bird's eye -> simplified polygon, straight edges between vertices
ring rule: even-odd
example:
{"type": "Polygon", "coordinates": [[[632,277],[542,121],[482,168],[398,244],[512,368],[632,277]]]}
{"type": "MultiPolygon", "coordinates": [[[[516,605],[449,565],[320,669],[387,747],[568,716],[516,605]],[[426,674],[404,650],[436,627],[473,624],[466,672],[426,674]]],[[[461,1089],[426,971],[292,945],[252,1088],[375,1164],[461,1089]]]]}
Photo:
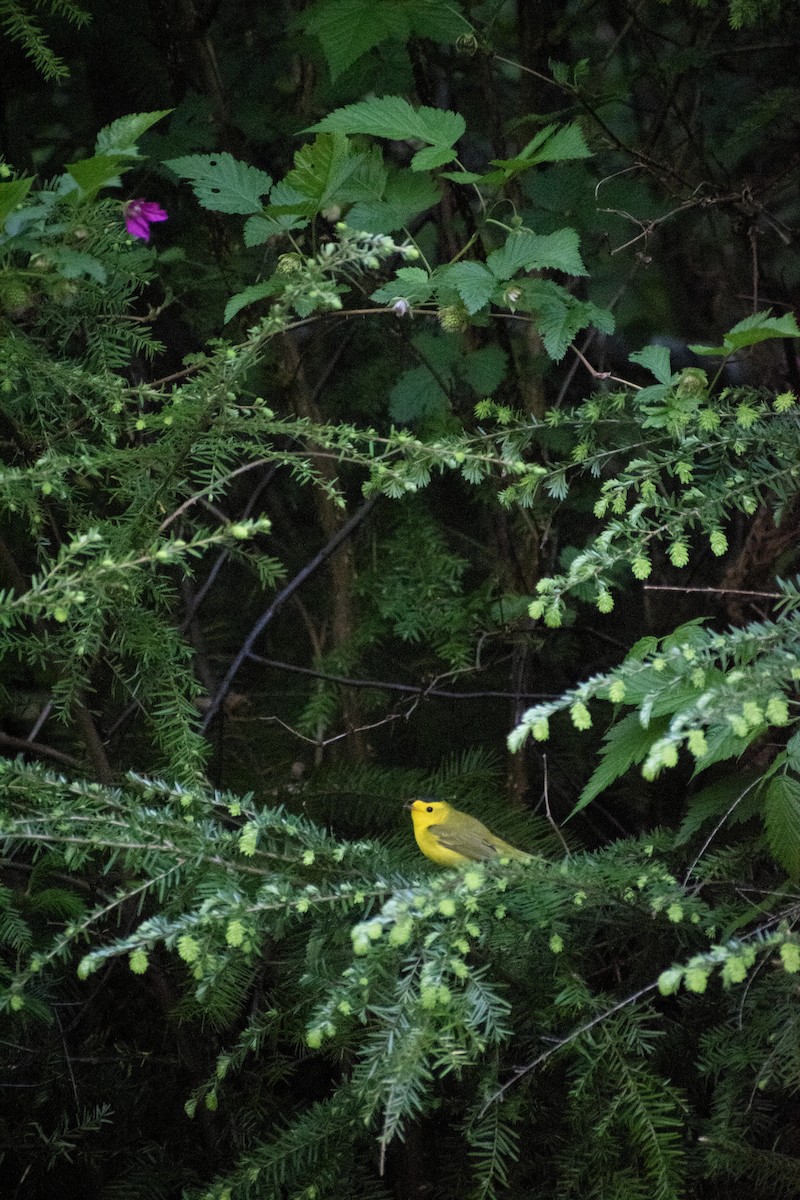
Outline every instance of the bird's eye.
{"type": "Polygon", "coordinates": [[[432,806],[428,804],[427,808],[427,812],[431,813],[434,811],[432,806]]]}

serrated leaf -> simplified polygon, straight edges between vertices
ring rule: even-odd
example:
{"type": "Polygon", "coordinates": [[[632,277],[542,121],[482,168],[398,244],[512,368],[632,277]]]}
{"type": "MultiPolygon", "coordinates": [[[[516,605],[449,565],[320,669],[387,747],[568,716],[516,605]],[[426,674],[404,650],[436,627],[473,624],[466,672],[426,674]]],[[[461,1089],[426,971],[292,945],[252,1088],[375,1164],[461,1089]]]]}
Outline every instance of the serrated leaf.
{"type": "Polygon", "coordinates": [[[743,738],[736,735],[728,724],[724,725],[712,726],[706,731],[707,751],[697,762],[693,772],[693,777],[697,777],[706,770],[719,762],[739,758],[747,747],[763,731],[758,728],[753,729],[747,736],[743,738]]]}
{"type": "Polygon", "coordinates": [[[33,177],[28,177],[0,183],[0,228],[6,220],[25,199],[33,182],[33,177]]]}
{"type": "Polygon", "coordinates": [[[406,41],[412,32],[419,36],[443,41],[454,40],[462,33],[469,31],[469,24],[460,16],[454,3],[443,6],[439,0],[321,0],[303,17],[303,27],[320,40],[333,80],[367,52],[387,40],[406,41]]]}
{"type": "Polygon", "coordinates": [[[471,32],[471,25],[461,14],[459,0],[447,0],[446,5],[439,0],[398,0],[405,6],[413,31],[417,36],[439,41],[455,40],[462,34],[471,32]]]}
{"type": "Polygon", "coordinates": [[[242,308],[280,292],[284,285],[282,280],[274,278],[252,285],[230,298],[226,305],[224,315],[224,323],[229,322],[242,308]]]}
{"type": "Polygon", "coordinates": [[[550,280],[523,278],[516,282],[515,287],[521,292],[515,307],[533,313],[547,353],[557,362],[561,359],[577,333],[588,325],[593,325],[604,332],[612,332],[614,328],[613,314],[589,301],[578,301],[564,288],[550,280]]]}
{"type": "Polygon", "coordinates": [[[449,400],[438,380],[426,366],[419,366],[403,373],[392,389],[389,400],[389,409],[392,420],[398,423],[406,423],[446,413],[449,408],[449,400]]]}
{"type": "Polygon", "coordinates": [[[433,145],[419,150],[413,157],[409,165],[412,171],[430,170],[450,162],[457,157],[455,150],[446,146],[433,145]]]}
{"type": "Polygon", "coordinates": [[[790,738],[787,743],[786,748],[787,761],[791,769],[800,773],[800,732],[796,732],[790,738]]]}
{"type": "Polygon", "coordinates": [[[308,223],[309,217],[301,214],[297,209],[306,211],[313,206],[301,194],[290,187],[283,180],[274,185],[270,193],[270,204],[260,213],[249,217],[243,228],[244,245],[250,247],[262,244],[271,237],[287,231],[304,228],[308,223]],[[275,208],[285,210],[274,215],[275,208]]]}
{"type": "Polygon", "coordinates": [[[629,361],[642,366],[651,372],[661,384],[668,384],[672,376],[670,351],[667,347],[658,345],[649,345],[629,355],[629,361]]]}
{"type": "Polygon", "coordinates": [[[724,346],[725,345],[714,347],[697,344],[688,345],[689,350],[698,355],[707,356],[723,357],[730,352],[732,348],[724,346]]]}
{"type": "Polygon", "coordinates": [[[83,277],[89,277],[102,284],[106,282],[107,274],[103,263],[92,255],[62,247],[52,247],[49,252],[49,256],[62,278],[73,279],[83,277]]]}
{"type": "Polygon", "coordinates": [[[465,133],[465,123],[461,114],[425,106],[415,109],[403,98],[398,96],[370,98],[334,111],[305,132],[337,132],[347,134],[364,134],[396,140],[418,139],[432,145],[451,146],[465,133]]]}
{"type": "Polygon", "coordinates": [[[773,338],[800,337],[800,331],[793,313],[789,312],[780,317],[772,317],[769,311],[755,314],[739,322],[725,334],[724,341],[726,345],[730,345],[736,350],[773,338]]]}
{"type": "Polygon", "coordinates": [[[512,277],[518,269],[529,270],[554,269],[571,275],[585,276],[587,271],[579,252],[579,236],[576,230],[566,227],[547,235],[537,235],[529,231],[516,231],[510,234],[504,246],[487,257],[487,266],[498,279],[506,280],[512,277]]]}
{"type": "Polygon", "coordinates": [[[575,122],[563,127],[552,122],[540,130],[517,155],[509,159],[494,159],[489,161],[499,170],[486,176],[484,181],[493,183],[508,179],[540,163],[571,160],[590,157],[592,153],[588,148],[581,128],[575,122]]]}
{"type": "Polygon", "coordinates": [[[574,122],[557,129],[530,154],[531,161],[538,163],[562,161],[592,157],[592,152],[587,145],[581,126],[574,122]]]}
{"type": "Polygon", "coordinates": [[[476,172],[466,171],[441,172],[441,177],[460,184],[467,184],[480,183],[488,177],[476,172]]]}
{"type": "Polygon", "coordinates": [[[771,309],[750,316],[739,322],[724,335],[724,341],[722,347],[711,347],[699,345],[693,345],[688,348],[693,352],[702,355],[726,356],[738,350],[773,338],[800,337],[800,331],[793,313],[787,313],[777,318],[770,316],[771,309]]]}
{"type": "Polygon", "coordinates": [[[433,292],[433,282],[425,270],[415,267],[403,267],[398,270],[394,279],[389,281],[371,294],[370,299],[378,303],[389,304],[397,298],[404,298],[412,305],[423,303],[429,299],[433,292]]]}
{"type": "Polygon", "coordinates": [[[371,198],[355,204],[348,212],[346,219],[351,228],[373,233],[391,233],[408,225],[413,218],[439,202],[440,192],[436,182],[428,175],[413,174],[409,169],[391,168],[385,175],[383,187],[371,198]]]}
{"type": "Polygon", "coordinates": [[[261,170],[238,160],[226,152],[208,155],[191,155],[165,161],[165,165],[180,178],[189,181],[200,205],[210,210],[230,214],[250,215],[263,209],[261,197],[267,194],[272,186],[272,178],[261,170]]]}
{"type": "MultiPolygon", "coordinates": [[[[372,200],[384,194],[390,175],[389,169],[384,162],[381,148],[377,145],[373,145],[365,150],[356,151],[349,147],[349,152],[353,161],[353,169],[340,189],[341,202],[347,203],[372,200]]],[[[406,173],[411,178],[415,178],[406,173]]]]}
{"type": "MultiPolygon", "coordinates": [[[[320,211],[334,202],[345,202],[344,187],[362,163],[364,155],[353,152],[346,137],[341,134],[322,134],[296,152],[294,159],[295,166],[286,176],[284,183],[313,203],[315,211],[320,211]]],[[[274,208],[271,203],[268,212],[274,208]]]]}
{"type": "Polygon", "coordinates": [[[442,267],[435,274],[437,290],[440,294],[442,289],[454,289],[471,315],[486,305],[497,285],[497,281],[490,271],[481,262],[461,262],[442,267]]]}
{"type": "Polygon", "coordinates": [[[173,111],[168,109],[123,116],[101,129],[97,136],[95,148],[97,154],[102,155],[115,154],[138,157],[137,141],[148,129],[173,111]]]}
{"type": "Polygon", "coordinates": [[[800,781],[784,774],[776,776],[771,780],[766,790],[764,805],[764,820],[767,842],[773,856],[793,879],[800,875],[800,781]]]}
{"type": "Polygon", "coordinates": [[[313,6],[304,16],[302,23],[307,31],[319,39],[334,80],[360,57],[376,46],[389,39],[405,41],[410,33],[409,17],[405,6],[395,0],[326,0],[313,6]]]}
{"type": "Polygon", "coordinates": [[[77,184],[83,197],[92,197],[103,187],[116,180],[121,171],[129,170],[132,163],[124,164],[121,156],[101,154],[65,166],[68,174],[77,184]]]}
{"type": "Polygon", "coordinates": [[[479,396],[490,396],[502,382],[505,377],[507,368],[507,356],[498,345],[492,344],[469,353],[457,363],[458,373],[479,396]]]}
{"type": "Polygon", "coordinates": [[[729,822],[738,824],[749,818],[758,804],[758,789],[752,786],[760,777],[754,772],[737,772],[737,775],[729,775],[700,790],[690,799],[687,812],[674,839],[674,845],[683,844],[708,822],[716,821],[730,810],[729,822]]]}
{"type": "Polygon", "coordinates": [[[651,635],[646,635],[636,641],[630,649],[625,657],[625,661],[643,661],[647,656],[656,652],[659,644],[657,638],[651,635]]]}
{"type": "Polygon", "coordinates": [[[554,292],[540,288],[538,292],[538,301],[526,292],[526,300],[533,305],[536,315],[536,325],[541,335],[547,354],[555,361],[560,361],[582,324],[571,307],[567,299],[562,299],[554,292]]]}
{"type": "Polygon", "coordinates": [[[533,252],[528,269],[547,269],[558,270],[573,276],[586,276],[588,272],[581,258],[579,250],[579,236],[576,230],[566,227],[550,234],[537,236],[533,252]]]}
{"type": "Polygon", "coordinates": [[[612,726],[604,736],[604,745],[600,752],[602,760],[593,773],[569,815],[568,820],[579,812],[632,766],[643,762],[652,746],[667,729],[669,722],[667,718],[651,721],[647,728],[642,728],[637,711],[629,714],[612,726]]]}

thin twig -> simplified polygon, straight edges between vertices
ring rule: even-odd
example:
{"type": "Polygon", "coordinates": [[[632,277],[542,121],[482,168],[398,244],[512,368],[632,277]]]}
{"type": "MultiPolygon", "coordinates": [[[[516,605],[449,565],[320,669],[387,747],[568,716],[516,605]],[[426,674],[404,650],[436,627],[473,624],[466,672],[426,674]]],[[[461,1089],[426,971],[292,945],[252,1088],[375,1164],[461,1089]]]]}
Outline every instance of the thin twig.
{"type": "Polygon", "coordinates": [[[498,699],[552,700],[558,697],[556,693],[508,692],[491,690],[470,692],[461,692],[439,689],[434,686],[403,684],[399,682],[370,679],[363,679],[331,674],[321,670],[301,666],[251,653],[248,657],[253,662],[287,672],[301,674],[349,687],[400,692],[415,696],[440,698],[449,700],[498,699]]]}
{"type": "Polygon", "coordinates": [[[641,386],[621,377],[616,376],[610,372],[603,372],[597,371],[578,348],[578,347],[571,343],[570,348],[579,360],[589,372],[593,378],[603,381],[609,380],[623,384],[636,390],[642,390],[641,386]]]}
{"type": "Polygon", "coordinates": [[[75,1104],[76,1114],[80,1113],[80,1102],[77,1085],[67,1044],[57,1006],[52,1009],[58,1026],[64,1052],[64,1057],[72,1087],[75,1104]]]}
{"type": "Polygon", "coordinates": [[[277,716],[267,716],[259,719],[269,722],[275,723],[300,740],[318,748],[322,748],[357,733],[378,728],[401,717],[401,713],[392,713],[373,723],[360,726],[356,729],[349,729],[342,733],[323,739],[304,735],[277,716]]]}
{"type": "Polygon", "coordinates": [[[213,490],[217,490],[222,486],[240,474],[269,464],[270,459],[258,459],[252,462],[244,464],[220,478],[215,480],[205,488],[191,496],[174,510],[159,526],[158,533],[162,533],[165,529],[191,506],[204,499],[206,493],[213,490]]]}
{"type": "Polygon", "coordinates": [[[210,703],[201,724],[201,731],[205,731],[221,707],[241,666],[250,655],[255,642],[269,623],[298,588],[319,568],[368,516],[377,501],[377,497],[370,497],[328,541],[325,545],[278,594],[266,610],[258,619],[234,658],[210,703]]]}
{"type": "Polygon", "coordinates": [[[542,755],[544,778],[544,786],[543,795],[546,817],[565,850],[567,857],[571,857],[571,852],[567,843],[558,825],[552,815],[550,807],[549,796],[548,778],[547,755],[542,755]]]}
{"type": "Polygon", "coordinates": [[[650,591],[667,591],[687,593],[704,593],[724,595],[740,595],[779,600],[783,598],[781,593],[757,591],[732,588],[723,588],[717,587],[643,584],[643,590],[650,591]]]}
{"type": "Polygon", "coordinates": [[[703,844],[701,848],[685,874],[682,884],[683,888],[688,886],[688,882],[696,866],[713,840],[741,801],[753,788],[760,784],[762,780],[760,776],[743,790],[720,819],[703,844]]]}
{"type": "Polygon", "coordinates": [[[491,1105],[501,1098],[512,1085],[565,1046],[574,1041],[596,1025],[612,1016],[618,1011],[657,989],[659,983],[653,982],[626,997],[611,1007],[605,1010],[564,1037],[555,1041],[550,1047],[535,1059],[523,1067],[517,1068],[515,1075],[488,1098],[479,1114],[481,1118],[491,1105]]]}

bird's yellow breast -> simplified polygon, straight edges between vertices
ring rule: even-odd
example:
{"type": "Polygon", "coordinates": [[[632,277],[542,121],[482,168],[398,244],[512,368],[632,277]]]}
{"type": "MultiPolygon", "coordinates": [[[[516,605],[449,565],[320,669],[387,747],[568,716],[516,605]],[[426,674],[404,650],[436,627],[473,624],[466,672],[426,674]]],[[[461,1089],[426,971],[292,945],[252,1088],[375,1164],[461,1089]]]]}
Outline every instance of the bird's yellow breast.
{"type": "Polygon", "coordinates": [[[468,857],[442,845],[435,831],[435,827],[443,825],[446,821],[448,813],[453,811],[450,805],[445,802],[416,800],[408,806],[411,813],[415,838],[419,848],[426,856],[439,865],[447,867],[459,866],[471,861],[468,857]]]}

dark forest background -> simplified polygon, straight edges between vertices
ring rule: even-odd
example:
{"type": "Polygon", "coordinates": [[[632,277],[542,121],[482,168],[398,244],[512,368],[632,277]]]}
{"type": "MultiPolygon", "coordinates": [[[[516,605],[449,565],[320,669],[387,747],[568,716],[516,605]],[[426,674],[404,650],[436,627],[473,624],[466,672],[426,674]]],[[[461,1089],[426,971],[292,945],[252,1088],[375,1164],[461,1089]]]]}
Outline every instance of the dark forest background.
{"type": "Polygon", "coordinates": [[[800,14],[789,0],[484,0],[285,0],[267,4],[154,0],[138,5],[0,0],[0,903],[0,1191],[9,1197],[372,1200],[459,1196],[616,1200],[795,1196],[800,1190],[797,1135],[800,822],[798,504],[800,14]],[[448,799],[536,857],[445,873],[418,854],[403,801],[418,794],[448,799]],[[163,208],[146,241],[130,229],[131,200],[163,208]]]}

